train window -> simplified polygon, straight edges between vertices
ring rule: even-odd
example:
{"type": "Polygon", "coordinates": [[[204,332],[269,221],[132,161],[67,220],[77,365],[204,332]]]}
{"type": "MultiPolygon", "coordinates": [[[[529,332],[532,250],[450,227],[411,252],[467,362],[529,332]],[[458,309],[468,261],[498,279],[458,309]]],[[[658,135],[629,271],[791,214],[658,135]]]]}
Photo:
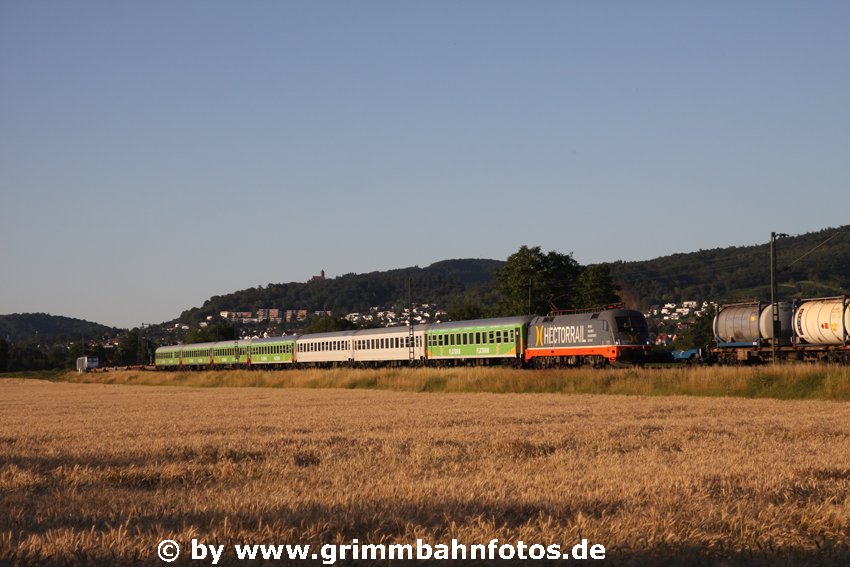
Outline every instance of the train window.
{"type": "Polygon", "coordinates": [[[615,321],[616,321],[619,332],[636,333],[638,332],[638,326],[636,322],[631,319],[633,318],[626,316],[622,317],[615,317],[615,321]]]}
{"type": "Polygon", "coordinates": [[[480,332],[476,332],[475,335],[475,344],[480,344],[481,342],[481,334],[480,332]]]}
{"type": "Polygon", "coordinates": [[[488,340],[489,338],[489,344],[493,344],[494,342],[494,332],[490,330],[488,340]]]}
{"type": "Polygon", "coordinates": [[[467,333],[463,333],[461,339],[462,337],[462,343],[463,345],[467,345],[468,343],[468,335],[467,333]]]}
{"type": "Polygon", "coordinates": [[[496,331],[495,334],[495,342],[497,343],[501,343],[502,341],[502,331],[496,331]]]}

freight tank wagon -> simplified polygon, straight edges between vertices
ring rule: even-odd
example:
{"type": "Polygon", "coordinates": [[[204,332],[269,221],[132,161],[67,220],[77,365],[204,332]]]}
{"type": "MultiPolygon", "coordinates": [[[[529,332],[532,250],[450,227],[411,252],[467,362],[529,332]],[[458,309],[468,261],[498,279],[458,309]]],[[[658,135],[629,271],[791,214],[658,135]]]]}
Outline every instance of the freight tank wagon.
{"type": "Polygon", "coordinates": [[[646,319],[641,312],[617,307],[602,310],[567,312],[534,318],[529,325],[528,346],[525,353],[526,362],[536,367],[557,367],[590,364],[594,366],[604,366],[608,364],[640,364],[644,362],[651,347],[646,319]]]}
{"type": "Polygon", "coordinates": [[[815,361],[845,363],[850,362],[850,299],[847,295],[838,297],[807,299],[799,301],[778,303],[779,311],[780,335],[777,341],[773,339],[773,310],[770,303],[728,304],[719,306],[714,322],[715,347],[710,348],[711,359],[724,364],[762,363],[772,361],[774,352],[779,360],[815,361]]]}
{"type": "MultiPolygon", "coordinates": [[[[756,302],[720,305],[713,321],[713,330],[717,348],[714,353],[718,361],[725,364],[762,361],[770,359],[774,347],[773,326],[773,310],[770,303],[756,302]]],[[[780,327],[780,334],[775,346],[788,347],[793,342],[792,315],[794,307],[792,302],[778,302],[778,316],[780,327]]]]}

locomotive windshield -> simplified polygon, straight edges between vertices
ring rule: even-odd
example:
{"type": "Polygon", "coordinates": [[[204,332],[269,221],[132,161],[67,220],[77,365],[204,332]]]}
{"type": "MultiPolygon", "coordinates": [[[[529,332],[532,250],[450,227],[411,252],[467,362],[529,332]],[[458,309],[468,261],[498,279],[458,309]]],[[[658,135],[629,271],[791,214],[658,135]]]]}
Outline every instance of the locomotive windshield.
{"type": "Polygon", "coordinates": [[[618,331],[622,333],[637,334],[648,331],[648,328],[644,319],[639,319],[628,316],[622,316],[620,317],[615,317],[617,325],[618,331]]]}

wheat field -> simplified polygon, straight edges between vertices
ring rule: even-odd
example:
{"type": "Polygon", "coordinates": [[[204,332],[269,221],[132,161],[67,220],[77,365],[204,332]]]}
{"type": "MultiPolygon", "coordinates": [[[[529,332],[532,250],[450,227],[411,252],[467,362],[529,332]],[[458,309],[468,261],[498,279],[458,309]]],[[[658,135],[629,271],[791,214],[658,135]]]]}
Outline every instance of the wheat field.
{"type": "MultiPolygon", "coordinates": [[[[141,564],[164,565],[156,556],[158,542],[167,538],[179,542],[185,553],[176,564],[210,564],[186,559],[185,548],[193,538],[214,544],[257,543],[412,543],[416,541],[485,543],[495,537],[501,541],[572,545],[582,538],[605,545],[607,563],[614,565],[850,565],[850,403],[831,401],[545,394],[427,393],[353,389],[262,388],[201,388],[65,383],[3,379],[0,390],[0,564],[141,564]]],[[[244,564],[226,553],[218,565],[244,564]]]]}

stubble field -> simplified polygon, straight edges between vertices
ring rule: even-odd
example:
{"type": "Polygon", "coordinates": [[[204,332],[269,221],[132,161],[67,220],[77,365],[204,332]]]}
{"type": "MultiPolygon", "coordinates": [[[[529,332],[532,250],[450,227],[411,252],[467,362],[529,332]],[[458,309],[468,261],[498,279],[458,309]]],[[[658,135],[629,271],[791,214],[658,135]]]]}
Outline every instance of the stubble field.
{"type": "MultiPolygon", "coordinates": [[[[850,404],[844,402],[717,398],[541,394],[429,393],[339,389],[201,388],[58,383],[4,379],[0,389],[0,564],[160,564],[156,545],[165,538],[179,542],[184,552],[177,564],[210,564],[186,559],[192,538],[214,544],[351,543],[414,544],[417,538],[433,543],[486,543],[497,537],[499,542],[571,546],[583,538],[605,545],[608,564],[753,565],[850,565],[850,404]]],[[[226,552],[218,564],[245,564],[226,552]]]]}

